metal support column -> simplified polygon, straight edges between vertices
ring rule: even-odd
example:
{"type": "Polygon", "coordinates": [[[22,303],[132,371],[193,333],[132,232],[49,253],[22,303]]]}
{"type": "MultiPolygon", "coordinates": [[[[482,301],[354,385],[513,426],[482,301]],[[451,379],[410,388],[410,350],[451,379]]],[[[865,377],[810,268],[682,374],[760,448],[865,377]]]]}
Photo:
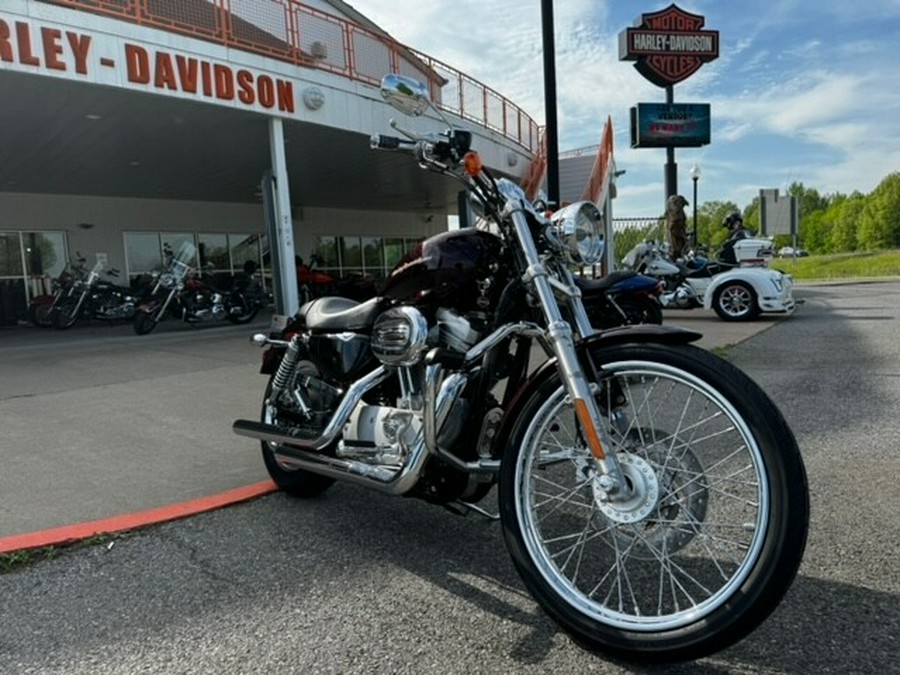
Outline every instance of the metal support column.
{"type": "Polygon", "coordinates": [[[275,221],[275,240],[269,242],[272,251],[273,273],[276,290],[276,306],[272,324],[276,325],[295,313],[299,309],[296,269],[294,264],[295,256],[290,194],[284,145],[283,123],[280,118],[272,117],[269,121],[270,154],[274,181],[274,201],[273,206],[275,221]]]}

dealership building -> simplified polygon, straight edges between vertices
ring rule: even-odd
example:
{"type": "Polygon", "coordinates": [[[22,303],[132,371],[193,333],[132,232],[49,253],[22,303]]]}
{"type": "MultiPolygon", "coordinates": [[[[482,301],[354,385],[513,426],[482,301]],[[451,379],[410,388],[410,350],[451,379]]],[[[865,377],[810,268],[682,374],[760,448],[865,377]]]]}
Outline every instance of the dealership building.
{"type": "MultiPolygon", "coordinates": [[[[305,259],[316,253],[323,269],[333,274],[364,273],[381,279],[413,242],[447,228],[448,215],[458,212],[458,183],[423,170],[407,155],[369,150],[372,133],[396,134],[389,121],[399,115],[380,98],[379,80],[390,71],[427,83],[434,101],[451,121],[473,132],[473,144],[493,171],[522,182],[537,168],[540,128],[523,110],[487,86],[448,66],[398,43],[347,4],[334,0],[5,0],[0,6],[0,148],[0,326],[22,320],[30,297],[46,292],[67,263],[79,256],[120,270],[120,284],[160,268],[163,247],[191,240],[198,252],[195,267],[224,277],[239,271],[248,259],[260,263],[270,276],[270,248],[275,244],[305,259]]],[[[444,129],[437,114],[401,121],[419,133],[444,129]]]]}

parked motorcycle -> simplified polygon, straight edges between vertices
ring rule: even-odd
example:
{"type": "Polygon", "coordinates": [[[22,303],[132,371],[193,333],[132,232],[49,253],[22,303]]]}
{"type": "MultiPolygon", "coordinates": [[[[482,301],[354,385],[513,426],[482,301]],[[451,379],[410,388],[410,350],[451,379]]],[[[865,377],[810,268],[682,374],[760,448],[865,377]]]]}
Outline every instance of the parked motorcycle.
{"type": "Polygon", "coordinates": [[[34,325],[40,327],[51,327],[53,313],[60,301],[68,297],[70,289],[76,280],[83,280],[89,275],[85,267],[85,259],[79,256],[76,261],[67,263],[63,270],[52,282],[52,293],[36,295],[32,298],[27,309],[27,318],[34,325]]]}
{"type": "Polygon", "coordinates": [[[174,255],[167,251],[165,271],[158,276],[150,294],[137,308],[134,318],[134,330],[139,336],[151,333],[159,322],[170,316],[191,324],[197,324],[225,320],[235,324],[243,324],[252,321],[266,302],[259,280],[259,274],[254,265],[253,272],[238,280],[230,291],[218,291],[191,273],[196,250],[193,244],[185,242],[174,255]]]}
{"type": "MultiPolygon", "coordinates": [[[[300,498],[322,494],[338,479],[394,495],[414,496],[459,512],[477,512],[500,520],[508,550],[526,587],[548,614],[585,647],[637,660],[673,660],[699,657],[731,645],[754,629],[779,603],[795,575],[805,547],[809,510],[806,474],[794,436],[776,406],[754,382],[731,363],[691,344],[701,336],[685,329],[645,324],[594,332],[569,265],[599,262],[601,213],[589,202],[574,204],[547,220],[511,180],[494,178],[471,148],[471,133],[451,127],[442,134],[418,135],[391,124],[406,137],[372,136],[373,148],[409,153],[424,168],[458,179],[484,206],[499,234],[469,228],[438,234],[417,245],[390,274],[379,296],[364,302],[329,296],[304,305],[281,332],[253,337],[263,352],[262,373],[268,375],[260,420],[235,420],[234,432],[260,441],[264,464],[279,488],[300,498]],[[499,517],[478,504],[497,485],[499,517]],[[530,358],[543,354],[544,364],[529,373],[530,358]]],[[[382,96],[397,109],[414,116],[433,109],[424,84],[392,74],[382,81],[382,96]]]]}
{"type": "Polygon", "coordinates": [[[658,299],[664,287],[660,281],[650,276],[631,271],[614,271],[599,279],[586,279],[575,276],[575,282],[582,294],[582,300],[590,323],[596,329],[607,329],[619,326],[647,323],[652,324],[661,324],[663,320],[661,303],[658,299]]]}
{"type": "Polygon", "coordinates": [[[665,289],[659,297],[664,309],[689,309],[701,307],[714,310],[719,317],[726,321],[750,321],[756,319],[762,312],[791,313],[796,305],[792,292],[793,282],[792,276],[766,267],[772,256],[771,242],[753,237],[735,242],[734,249],[737,265],[718,262],[690,252],[683,261],[673,261],[667,257],[662,246],[653,241],[642,242],[628,252],[622,262],[626,268],[655,277],[665,283],[665,289]]]}
{"type": "Polygon", "coordinates": [[[115,278],[119,277],[119,271],[115,269],[106,270],[106,263],[102,259],[97,261],[85,278],[75,278],[67,291],[60,296],[50,314],[53,327],[62,330],[70,328],[82,317],[107,321],[120,320],[131,320],[134,316],[138,293],[131,288],[118,285],[102,279],[103,275],[115,278]]]}

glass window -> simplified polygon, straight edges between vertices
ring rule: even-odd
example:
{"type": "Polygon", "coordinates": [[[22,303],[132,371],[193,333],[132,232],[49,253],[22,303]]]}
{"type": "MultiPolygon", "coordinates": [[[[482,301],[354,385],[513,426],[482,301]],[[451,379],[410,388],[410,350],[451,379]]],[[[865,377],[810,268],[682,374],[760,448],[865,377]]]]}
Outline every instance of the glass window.
{"type": "Polygon", "coordinates": [[[261,255],[261,249],[262,239],[260,235],[238,234],[229,234],[228,238],[234,272],[243,270],[244,264],[248,261],[252,261],[260,265],[262,264],[261,255]]]}
{"type": "Polygon", "coordinates": [[[25,250],[26,275],[34,277],[58,277],[65,267],[67,262],[67,251],[65,235],[63,232],[24,232],[22,236],[25,250]]]}
{"type": "Polygon", "coordinates": [[[22,255],[20,245],[20,237],[18,232],[10,233],[4,233],[0,232],[0,277],[11,276],[22,276],[23,272],[22,259],[22,255]]]}
{"type": "Polygon", "coordinates": [[[124,236],[127,268],[130,279],[141,275],[160,270],[162,265],[162,257],[159,233],[145,233],[125,232],[124,236]]]}
{"type": "Polygon", "coordinates": [[[198,248],[199,262],[201,269],[205,272],[231,272],[231,267],[228,244],[228,237],[224,234],[199,234],[197,238],[198,240],[198,248]]]}
{"type": "Polygon", "coordinates": [[[406,251],[403,238],[388,238],[384,240],[385,263],[388,270],[392,269],[403,257],[406,251]]]}
{"type": "MultiPolygon", "coordinates": [[[[333,269],[340,269],[341,263],[338,257],[338,237],[316,237],[315,249],[313,253],[318,259],[319,267],[327,267],[333,269]]],[[[309,264],[311,260],[302,261],[309,264]]]]}
{"type": "Polygon", "coordinates": [[[382,239],[379,237],[362,237],[363,257],[364,267],[367,273],[383,274],[384,267],[384,263],[382,247],[382,239]]]}
{"type": "Polygon", "coordinates": [[[341,237],[341,267],[346,274],[347,269],[362,270],[362,253],[360,237],[341,237]]]}

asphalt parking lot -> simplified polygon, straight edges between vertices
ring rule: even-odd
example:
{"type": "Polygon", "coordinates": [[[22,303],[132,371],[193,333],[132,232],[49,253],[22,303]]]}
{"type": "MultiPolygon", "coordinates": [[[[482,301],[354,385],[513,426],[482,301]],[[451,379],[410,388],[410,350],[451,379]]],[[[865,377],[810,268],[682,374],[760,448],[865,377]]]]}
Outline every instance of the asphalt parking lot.
{"type": "MultiPolygon", "coordinates": [[[[584,652],[558,631],[526,594],[505,551],[499,528],[475,518],[458,518],[439,508],[338,484],[324,498],[300,503],[279,493],[76,549],[1,576],[0,671],[13,673],[230,672],[456,673],[489,672],[644,672],[584,652]]],[[[812,494],[811,538],[798,578],[779,609],[751,637],[713,657],[664,672],[751,673],[881,673],[895,671],[896,638],[900,633],[900,541],[898,460],[900,385],[900,281],[874,284],[798,287],[795,294],[806,302],[789,319],[763,319],[748,336],[723,335],[716,346],[761,384],[786,414],[804,453],[812,494]]],[[[0,417],[3,421],[0,536],[38,523],[18,514],[42,510],[42,525],[142,508],[129,493],[148,483],[159,491],[160,501],[266,478],[253,443],[230,434],[231,419],[255,415],[264,381],[256,372],[259,353],[246,345],[246,327],[152,334],[149,342],[102,327],[69,336],[74,344],[54,347],[34,339],[15,344],[0,333],[0,417]],[[97,460],[90,471],[83,468],[85,456],[97,460]]],[[[716,319],[687,311],[665,320],[690,327],[716,319]]]]}

